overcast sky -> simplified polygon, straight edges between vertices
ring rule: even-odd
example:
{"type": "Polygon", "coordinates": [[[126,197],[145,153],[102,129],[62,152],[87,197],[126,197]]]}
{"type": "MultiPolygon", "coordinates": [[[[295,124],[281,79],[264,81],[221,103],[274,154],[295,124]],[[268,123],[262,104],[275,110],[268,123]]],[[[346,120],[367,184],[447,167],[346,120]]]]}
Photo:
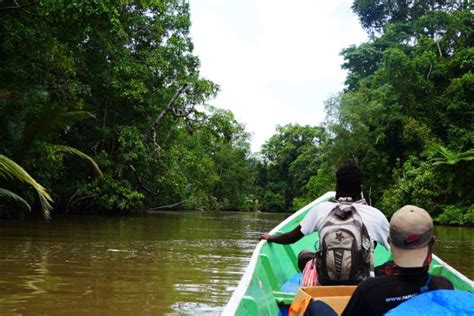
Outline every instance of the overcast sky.
{"type": "Polygon", "coordinates": [[[365,41],[367,37],[350,8],[352,0],[297,0],[291,1],[269,0],[190,0],[192,25],[191,34],[195,47],[195,53],[201,59],[201,72],[204,77],[220,85],[221,90],[217,98],[209,103],[215,106],[231,110],[235,115],[238,121],[245,124],[247,129],[252,135],[252,151],[258,151],[260,147],[274,132],[277,124],[282,125],[293,123],[317,125],[324,120],[324,101],[343,89],[346,72],[340,68],[343,60],[339,53],[345,47],[365,41]]]}

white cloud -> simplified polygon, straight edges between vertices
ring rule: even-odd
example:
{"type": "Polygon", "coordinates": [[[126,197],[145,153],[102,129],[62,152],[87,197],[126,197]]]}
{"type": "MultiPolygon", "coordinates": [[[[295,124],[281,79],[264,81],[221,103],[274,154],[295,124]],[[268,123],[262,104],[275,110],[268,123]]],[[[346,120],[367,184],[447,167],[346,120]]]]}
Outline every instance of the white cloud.
{"type": "Polygon", "coordinates": [[[203,76],[221,85],[221,93],[211,103],[216,106],[232,110],[240,122],[246,124],[248,132],[253,133],[252,150],[256,151],[273,133],[277,124],[283,125],[291,122],[315,125],[321,123],[324,117],[324,100],[342,89],[346,73],[339,68],[343,61],[339,53],[345,47],[366,40],[366,36],[350,9],[351,1],[343,0],[329,1],[300,0],[291,2],[279,0],[249,0],[243,1],[191,0],[192,35],[196,54],[201,58],[201,71],[203,76]]]}

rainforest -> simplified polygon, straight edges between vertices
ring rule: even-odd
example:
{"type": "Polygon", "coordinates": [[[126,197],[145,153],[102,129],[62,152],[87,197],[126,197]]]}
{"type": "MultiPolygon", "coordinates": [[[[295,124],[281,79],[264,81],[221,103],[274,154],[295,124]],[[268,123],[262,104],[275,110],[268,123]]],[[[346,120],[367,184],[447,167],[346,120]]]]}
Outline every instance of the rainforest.
{"type": "Polygon", "coordinates": [[[439,224],[474,225],[474,106],[474,36],[472,4],[468,1],[394,1],[354,0],[352,7],[370,40],[341,50],[347,75],[344,89],[325,101],[326,117],[322,124],[312,126],[293,123],[277,127],[258,153],[250,151],[251,136],[231,111],[212,106],[212,100],[219,92],[219,84],[201,76],[199,57],[193,53],[189,2],[179,0],[152,1],[0,1],[0,190],[0,216],[4,218],[33,217],[51,218],[58,214],[96,214],[119,215],[146,210],[179,209],[214,211],[238,211],[293,212],[326,192],[334,189],[336,168],[351,161],[360,165],[364,173],[364,194],[370,203],[389,216],[403,204],[422,205],[439,224]]]}

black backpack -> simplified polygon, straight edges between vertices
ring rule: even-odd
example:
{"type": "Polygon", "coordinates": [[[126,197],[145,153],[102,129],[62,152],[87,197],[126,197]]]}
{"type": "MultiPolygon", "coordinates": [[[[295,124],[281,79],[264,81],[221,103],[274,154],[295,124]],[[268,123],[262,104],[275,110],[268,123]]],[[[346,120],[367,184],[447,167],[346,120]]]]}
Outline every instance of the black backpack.
{"type": "MultiPolygon", "coordinates": [[[[355,285],[370,275],[373,270],[373,245],[366,227],[363,222],[361,216],[352,204],[352,200],[344,200],[338,199],[336,205],[327,216],[319,232],[319,250],[317,254],[317,262],[318,280],[321,285],[355,285]]],[[[357,203],[366,203],[362,200],[357,203]]]]}

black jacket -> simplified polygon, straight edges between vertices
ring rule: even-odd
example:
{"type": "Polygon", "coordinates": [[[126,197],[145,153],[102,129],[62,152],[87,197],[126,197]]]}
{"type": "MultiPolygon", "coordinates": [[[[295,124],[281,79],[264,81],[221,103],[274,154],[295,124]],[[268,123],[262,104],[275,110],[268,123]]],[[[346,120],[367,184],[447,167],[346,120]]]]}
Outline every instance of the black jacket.
{"type": "Polygon", "coordinates": [[[399,268],[398,272],[394,275],[369,278],[359,284],[342,314],[343,316],[366,315],[382,315],[412,297],[424,291],[423,287],[426,286],[426,290],[449,289],[453,289],[452,283],[446,278],[439,276],[431,276],[422,268],[413,268],[407,269],[399,268]]]}

